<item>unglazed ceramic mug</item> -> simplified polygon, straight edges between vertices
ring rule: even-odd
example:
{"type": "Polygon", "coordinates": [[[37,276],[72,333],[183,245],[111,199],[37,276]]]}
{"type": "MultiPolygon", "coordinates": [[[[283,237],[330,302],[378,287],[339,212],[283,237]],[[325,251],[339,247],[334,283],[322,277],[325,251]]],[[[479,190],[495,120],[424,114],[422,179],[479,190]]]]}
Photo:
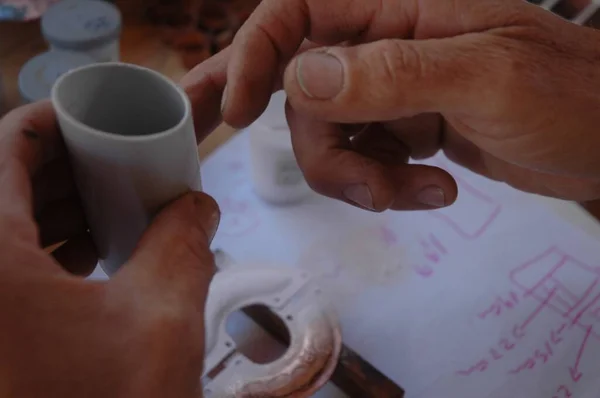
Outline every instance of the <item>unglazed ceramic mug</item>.
{"type": "Polygon", "coordinates": [[[54,85],[51,96],[69,155],[75,179],[93,239],[100,257],[100,265],[109,276],[115,272],[127,261],[139,240],[157,212],[166,204],[187,192],[201,190],[200,165],[189,99],[183,90],[161,74],[146,68],[123,63],[100,63],[75,69],[63,75],[54,85]]]}

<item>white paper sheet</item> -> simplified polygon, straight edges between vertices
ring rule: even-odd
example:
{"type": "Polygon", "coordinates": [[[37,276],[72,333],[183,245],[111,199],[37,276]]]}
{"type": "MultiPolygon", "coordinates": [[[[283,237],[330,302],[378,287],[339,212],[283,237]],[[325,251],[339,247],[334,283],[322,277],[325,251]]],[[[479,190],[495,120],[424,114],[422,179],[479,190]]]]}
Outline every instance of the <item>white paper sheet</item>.
{"type": "Polygon", "coordinates": [[[246,135],[242,134],[231,141],[205,162],[203,169],[204,189],[218,200],[223,214],[214,245],[225,250],[239,262],[250,264],[265,263],[301,267],[312,271],[319,277],[334,301],[342,322],[345,343],[406,389],[408,398],[471,397],[583,398],[600,397],[600,244],[546,209],[538,198],[481,178],[451,164],[440,155],[431,162],[446,168],[458,179],[460,192],[458,202],[450,208],[435,212],[392,212],[372,214],[315,194],[299,205],[276,207],[264,203],[253,193],[248,167],[246,135]]]}

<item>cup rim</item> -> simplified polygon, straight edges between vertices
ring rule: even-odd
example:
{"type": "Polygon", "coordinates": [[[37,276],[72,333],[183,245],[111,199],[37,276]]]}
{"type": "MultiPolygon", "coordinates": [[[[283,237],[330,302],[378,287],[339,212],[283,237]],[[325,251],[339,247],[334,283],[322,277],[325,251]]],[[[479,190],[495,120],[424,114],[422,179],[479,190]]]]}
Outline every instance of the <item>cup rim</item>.
{"type": "Polygon", "coordinates": [[[56,113],[85,133],[95,136],[99,138],[123,141],[124,142],[136,142],[149,141],[162,138],[181,130],[185,125],[191,116],[191,105],[188,97],[183,88],[164,75],[152,69],[138,65],[122,62],[103,62],[79,67],[72,69],[58,78],[52,88],[51,93],[51,101],[56,113]],[[127,68],[150,74],[166,83],[179,93],[184,105],[184,112],[179,122],[169,129],[148,135],[121,135],[93,128],[81,122],[71,115],[64,107],[58,97],[58,91],[63,82],[71,76],[85,70],[92,69],[108,68],[110,67],[127,68]]]}

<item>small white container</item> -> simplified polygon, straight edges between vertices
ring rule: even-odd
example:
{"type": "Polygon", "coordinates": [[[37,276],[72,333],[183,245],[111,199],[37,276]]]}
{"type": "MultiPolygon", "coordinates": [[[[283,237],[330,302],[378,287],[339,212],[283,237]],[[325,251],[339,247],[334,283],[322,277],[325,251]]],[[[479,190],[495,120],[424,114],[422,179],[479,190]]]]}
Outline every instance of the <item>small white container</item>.
{"type": "Polygon", "coordinates": [[[120,43],[119,43],[122,27],[122,17],[119,9],[108,1],[98,0],[62,0],[49,8],[44,14],[41,21],[42,34],[52,50],[61,50],[74,51],[86,54],[99,62],[119,62],[120,43]]]}
{"type": "Polygon", "coordinates": [[[84,54],[74,52],[56,51],[50,51],[38,55],[31,59],[24,65],[20,71],[18,79],[18,84],[22,100],[24,104],[35,102],[41,100],[50,98],[51,90],[56,80],[65,73],[73,69],[83,66],[96,63],[95,60],[84,54]]]}
{"type": "Polygon", "coordinates": [[[250,147],[250,156],[253,182],[255,191],[263,200],[275,204],[289,204],[297,202],[305,198],[311,191],[298,165],[293,151],[290,131],[285,116],[285,109],[286,95],[283,90],[273,95],[269,104],[263,115],[248,128],[250,147]]]}

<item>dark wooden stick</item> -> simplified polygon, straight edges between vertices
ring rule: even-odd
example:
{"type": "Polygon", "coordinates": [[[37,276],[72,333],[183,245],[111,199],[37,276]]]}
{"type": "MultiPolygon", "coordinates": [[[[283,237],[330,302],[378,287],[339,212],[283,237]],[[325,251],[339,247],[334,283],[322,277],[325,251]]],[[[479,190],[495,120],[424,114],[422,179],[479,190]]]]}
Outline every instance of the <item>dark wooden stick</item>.
{"type": "MultiPolygon", "coordinates": [[[[405,396],[403,390],[348,347],[343,344],[339,362],[330,380],[351,398],[401,398],[405,396]]],[[[285,325],[277,315],[264,306],[254,306],[243,309],[244,313],[282,344],[289,345],[289,334],[285,325]]]]}

